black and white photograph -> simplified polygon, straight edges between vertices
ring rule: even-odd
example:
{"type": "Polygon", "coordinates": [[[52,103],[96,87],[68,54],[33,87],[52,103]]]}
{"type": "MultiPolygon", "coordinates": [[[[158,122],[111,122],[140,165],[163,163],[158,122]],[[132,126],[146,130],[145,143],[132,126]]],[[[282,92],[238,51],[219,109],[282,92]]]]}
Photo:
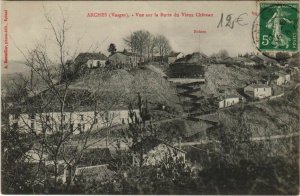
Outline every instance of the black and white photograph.
{"type": "Polygon", "coordinates": [[[298,38],[299,32],[299,1],[292,1],[123,1],[1,1],[1,194],[18,194],[103,195],[299,195],[299,147],[300,87],[298,38]]]}

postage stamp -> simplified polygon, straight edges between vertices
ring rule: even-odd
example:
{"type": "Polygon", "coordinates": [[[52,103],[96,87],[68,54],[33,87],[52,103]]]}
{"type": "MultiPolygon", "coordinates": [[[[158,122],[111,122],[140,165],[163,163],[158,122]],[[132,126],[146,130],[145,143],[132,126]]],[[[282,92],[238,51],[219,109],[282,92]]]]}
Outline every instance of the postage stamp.
{"type": "Polygon", "coordinates": [[[277,51],[294,52],[298,50],[298,12],[299,8],[298,4],[294,3],[283,3],[279,4],[269,3],[260,3],[259,28],[258,42],[258,46],[261,51],[277,51]]]}

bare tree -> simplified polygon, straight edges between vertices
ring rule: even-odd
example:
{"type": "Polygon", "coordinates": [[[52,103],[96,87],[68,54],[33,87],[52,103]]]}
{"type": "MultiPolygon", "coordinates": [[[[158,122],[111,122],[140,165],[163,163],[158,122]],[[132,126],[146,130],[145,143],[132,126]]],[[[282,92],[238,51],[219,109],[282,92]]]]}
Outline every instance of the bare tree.
{"type": "Polygon", "coordinates": [[[160,56],[163,57],[167,55],[171,50],[171,47],[168,40],[165,36],[161,35],[158,35],[157,38],[157,46],[159,53],[160,56]]]}
{"type": "MultiPolygon", "coordinates": [[[[100,101],[106,93],[106,90],[110,85],[100,80],[95,84],[91,86],[87,85],[83,88],[77,89],[72,86],[71,80],[65,80],[61,82],[62,77],[67,78],[66,72],[67,68],[66,61],[71,53],[67,46],[67,36],[71,26],[61,7],[61,19],[58,23],[46,13],[45,17],[56,48],[55,55],[50,56],[53,51],[52,49],[50,53],[46,43],[39,43],[31,50],[24,52],[22,49],[18,48],[23,55],[26,61],[26,65],[30,67],[36,78],[43,82],[43,88],[28,79],[24,88],[29,96],[27,97],[25,101],[20,103],[21,111],[19,116],[22,126],[17,127],[20,132],[25,132],[33,138],[33,150],[38,153],[39,158],[38,163],[37,176],[43,171],[45,176],[52,175],[54,182],[54,191],[57,187],[60,173],[59,166],[64,164],[64,168],[69,168],[70,175],[70,179],[67,183],[67,188],[70,186],[75,176],[74,172],[82,157],[86,149],[93,145],[103,141],[103,138],[94,138],[97,132],[107,129],[111,126],[115,116],[109,116],[109,112],[117,100],[100,101]],[[91,115],[83,116],[78,112],[83,109],[88,110],[91,115]],[[77,118],[81,118],[83,123],[77,126],[74,125],[77,118]],[[47,170],[47,165],[53,165],[54,171],[49,173],[47,170]],[[97,128],[99,121],[103,124],[97,128]],[[73,135],[77,132],[81,133],[78,135],[73,135]],[[46,160],[45,155],[50,160],[46,160]]],[[[44,186],[47,181],[43,180],[44,186]]]]}

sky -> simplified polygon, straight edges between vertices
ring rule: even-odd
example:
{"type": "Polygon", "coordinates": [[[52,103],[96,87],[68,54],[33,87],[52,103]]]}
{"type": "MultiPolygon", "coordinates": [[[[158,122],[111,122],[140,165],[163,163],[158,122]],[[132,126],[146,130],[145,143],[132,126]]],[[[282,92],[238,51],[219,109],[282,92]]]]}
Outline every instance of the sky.
{"type": "Polygon", "coordinates": [[[199,50],[208,55],[215,53],[222,49],[226,49],[232,57],[240,53],[256,51],[252,39],[252,25],[256,17],[252,12],[257,12],[256,1],[189,1],[175,1],[177,2],[167,1],[163,2],[159,1],[135,1],[129,2],[123,1],[119,2],[97,1],[73,1],[59,2],[51,1],[47,2],[37,1],[23,2],[25,1],[5,1],[2,9],[6,9],[8,14],[8,33],[9,37],[8,58],[9,61],[22,61],[23,57],[17,47],[24,51],[32,48],[38,43],[47,43],[47,47],[50,55],[55,56],[56,46],[50,43],[53,39],[50,33],[49,28],[44,16],[46,12],[56,22],[60,21],[61,17],[61,9],[63,13],[67,17],[71,27],[67,34],[67,46],[71,54],[76,48],[78,52],[84,52],[93,50],[102,52],[108,54],[107,50],[109,43],[115,43],[118,50],[123,50],[125,46],[123,40],[124,37],[137,30],[146,30],[153,34],[162,34],[168,38],[174,51],[181,52],[188,54],[199,50]],[[160,15],[160,13],[179,13],[180,17],[134,17],[135,13],[156,13],[160,15]],[[124,18],[112,17],[87,17],[88,13],[95,13],[106,13],[129,14],[129,17],[124,18]],[[244,26],[235,23],[233,29],[225,26],[227,14],[231,14],[233,20],[241,14],[242,21],[241,22],[244,26]],[[182,12],[189,13],[207,13],[214,15],[211,17],[182,17],[182,12]],[[220,21],[223,12],[223,27],[217,27],[220,21]],[[204,31],[207,33],[194,33],[194,29],[204,31]]]}

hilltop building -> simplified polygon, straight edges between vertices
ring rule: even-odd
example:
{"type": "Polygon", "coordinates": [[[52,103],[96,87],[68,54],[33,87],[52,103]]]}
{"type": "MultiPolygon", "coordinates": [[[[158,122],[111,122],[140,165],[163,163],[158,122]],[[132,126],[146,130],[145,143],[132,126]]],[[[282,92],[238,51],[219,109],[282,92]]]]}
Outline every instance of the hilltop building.
{"type": "Polygon", "coordinates": [[[108,57],[109,61],[109,63],[113,66],[117,68],[130,69],[135,67],[140,64],[144,63],[144,57],[139,55],[135,53],[129,52],[125,50],[122,52],[117,52],[108,57]]]}
{"type": "Polygon", "coordinates": [[[94,68],[105,67],[106,63],[106,62],[108,59],[105,55],[99,52],[100,53],[81,53],[75,58],[74,63],[77,65],[85,65],[89,68],[94,68]]]}
{"type": "Polygon", "coordinates": [[[176,60],[184,57],[184,54],[180,52],[173,52],[169,54],[168,59],[168,64],[174,63],[176,60]]]}

